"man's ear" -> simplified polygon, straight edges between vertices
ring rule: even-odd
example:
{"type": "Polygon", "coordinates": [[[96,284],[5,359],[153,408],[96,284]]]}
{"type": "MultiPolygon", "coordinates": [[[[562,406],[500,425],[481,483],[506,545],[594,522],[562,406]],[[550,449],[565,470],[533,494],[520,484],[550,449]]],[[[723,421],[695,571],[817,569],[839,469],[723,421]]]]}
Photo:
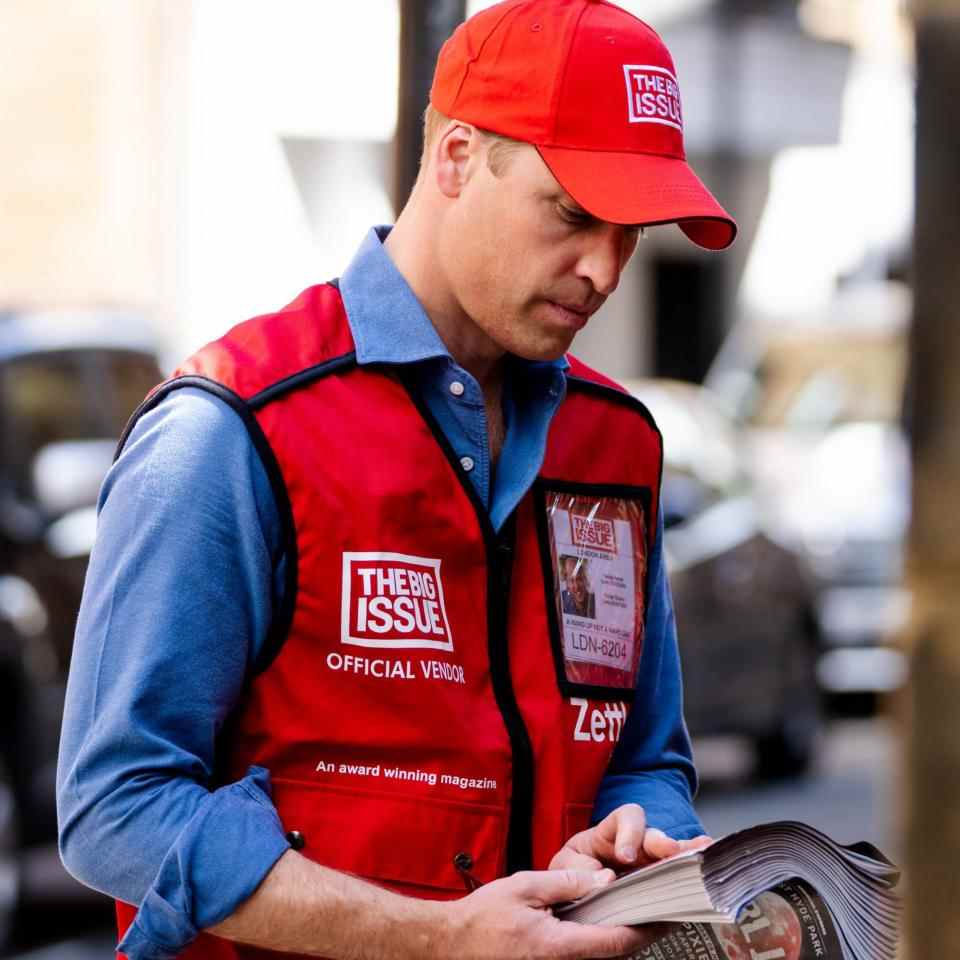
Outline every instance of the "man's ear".
{"type": "Polygon", "coordinates": [[[478,151],[479,135],[471,125],[454,120],[442,134],[435,147],[435,174],[437,186],[442,194],[451,199],[457,198],[471,174],[478,151]]]}

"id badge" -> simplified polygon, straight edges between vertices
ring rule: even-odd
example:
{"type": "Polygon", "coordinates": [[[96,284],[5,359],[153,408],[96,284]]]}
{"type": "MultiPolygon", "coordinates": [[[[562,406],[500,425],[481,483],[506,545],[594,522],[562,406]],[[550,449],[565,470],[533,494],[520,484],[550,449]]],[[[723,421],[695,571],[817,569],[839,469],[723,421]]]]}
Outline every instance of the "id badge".
{"type": "Polygon", "coordinates": [[[635,688],[644,635],[647,566],[647,525],[650,506],[650,489],[543,481],[538,491],[537,506],[548,612],[559,684],[564,694],[583,694],[596,697],[613,697],[635,688]]]}

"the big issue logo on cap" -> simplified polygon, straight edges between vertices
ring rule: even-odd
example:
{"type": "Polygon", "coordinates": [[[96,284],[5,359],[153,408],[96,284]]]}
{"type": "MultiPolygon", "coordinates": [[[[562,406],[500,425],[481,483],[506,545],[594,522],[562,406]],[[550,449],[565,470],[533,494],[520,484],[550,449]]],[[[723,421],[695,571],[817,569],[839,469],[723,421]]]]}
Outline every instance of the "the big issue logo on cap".
{"type": "Polygon", "coordinates": [[[623,68],[626,82],[628,99],[628,115],[630,123],[658,123],[670,126],[682,132],[683,128],[680,95],[676,77],[667,68],[651,65],[633,65],[625,64],[623,68]]]}

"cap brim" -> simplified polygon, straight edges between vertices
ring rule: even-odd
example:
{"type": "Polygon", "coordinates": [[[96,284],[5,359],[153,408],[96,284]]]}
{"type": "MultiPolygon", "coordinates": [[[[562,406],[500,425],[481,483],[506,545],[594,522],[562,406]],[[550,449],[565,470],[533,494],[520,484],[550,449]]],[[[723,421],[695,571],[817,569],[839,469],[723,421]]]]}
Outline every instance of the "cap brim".
{"type": "Polygon", "coordinates": [[[676,222],[693,243],[713,251],[723,249],[731,245],[737,233],[737,224],[720,205],[684,160],[650,154],[589,151],[557,147],[537,146],[539,153],[562,187],[588,212],[599,219],[615,223],[653,225],[676,222]]]}

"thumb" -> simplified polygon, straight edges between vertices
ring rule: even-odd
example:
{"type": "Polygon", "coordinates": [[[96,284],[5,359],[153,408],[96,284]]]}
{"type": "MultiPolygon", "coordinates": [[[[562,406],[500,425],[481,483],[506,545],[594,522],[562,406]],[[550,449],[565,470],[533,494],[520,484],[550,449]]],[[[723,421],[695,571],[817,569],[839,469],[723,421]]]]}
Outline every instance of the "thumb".
{"type": "Polygon", "coordinates": [[[645,832],[643,840],[643,851],[649,860],[657,860],[669,857],[681,851],[683,848],[679,842],[669,837],[659,829],[649,827],[645,832]]]}
{"type": "Polygon", "coordinates": [[[616,877],[611,869],[585,871],[587,870],[564,869],[558,870],[534,871],[516,875],[521,882],[520,894],[529,904],[543,907],[575,900],[609,884],[616,877]]]}

